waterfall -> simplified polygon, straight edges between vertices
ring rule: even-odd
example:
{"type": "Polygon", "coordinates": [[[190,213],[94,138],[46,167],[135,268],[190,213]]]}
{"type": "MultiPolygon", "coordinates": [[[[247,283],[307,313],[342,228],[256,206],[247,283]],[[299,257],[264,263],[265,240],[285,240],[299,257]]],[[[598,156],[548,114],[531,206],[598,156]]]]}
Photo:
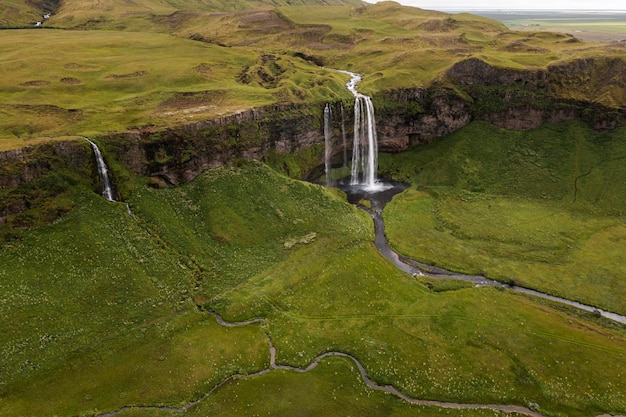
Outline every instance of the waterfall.
{"type": "Polygon", "coordinates": [[[98,173],[99,178],[101,182],[103,188],[102,195],[106,200],[113,202],[115,201],[112,190],[111,183],[109,176],[109,172],[101,152],[97,145],[88,138],[83,138],[88,142],[89,142],[93,150],[95,156],[98,173]]]}
{"type": "Polygon", "coordinates": [[[347,89],[355,96],[354,117],[354,128],[353,149],[351,173],[351,185],[359,185],[368,188],[376,188],[376,184],[377,180],[376,176],[378,164],[378,149],[374,108],[370,97],[358,92],[356,86],[362,79],[360,75],[347,71],[340,70],[340,72],[350,75],[351,78],[346,85],[347,89]]]}
{"type": "Polygon", "coordinates": [[[347,167],[347,144],[345,126],[345,114],[344,109],[343,102],[340,102],[341,116],[341,128],[342,134],[343,156],[343,168],[347,167]]]}
{"type": "Polygon", "coordinates": [[[325,149],[325,170],[326,186],[332,186],[331,170],[332,146],[332,111],[331,107],[329,103],[327,103],[324,110],[324,127],[325,149]]]}

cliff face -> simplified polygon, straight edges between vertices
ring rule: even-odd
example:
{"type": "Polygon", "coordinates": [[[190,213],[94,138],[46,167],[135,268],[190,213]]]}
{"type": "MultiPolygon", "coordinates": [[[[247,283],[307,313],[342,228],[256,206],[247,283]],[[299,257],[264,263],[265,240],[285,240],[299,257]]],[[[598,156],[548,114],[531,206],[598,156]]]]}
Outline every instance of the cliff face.
{"type": "Polygon", "coordinates": [[[48,143],[0,153],[0,240],[16,236],[19,229],[48,222],[73,208],[73,202],[65,196],[70,189],[82,183],[88,187],[94,187],[93,181],[97,178],[90,146],[84,140],[48,143]]]}
{"type": "Polygon", "coordinates": [[[522,70],[496,68],[475,57],[458,63],[450,68],[438,82],[428,89],[415,89],[385,92],[381,101],[385,103],[396,103],[391,106],[383,106],[379,116],[379,131],[382,135],[381,142],[391,144],[390,149],[403,150],[403,144],[412,145],[429,142],[464,126],[473,120],[483,120],[507,129],[524,130],[535,128],[543,124],[582,118],[595,129],[600,131],[613,129],[626,118],[626,61],[618,58],[591,58],[550,66],[546,69],[522,70]],[[614,101],[615,107],[607,107],[596,103],[601,97],[603,103],[614,101]],[[407,108],[416,110],[407,113],[407,108]]]}
{"type": "MultiPolygon", "coordinates": [[[[400,152],[412,145],[427,143],[461,128],[474,120],[484,120],[504,128],[515,129],[531,129],[546,123],[582,118],[599,130],[614,129],[625,117],[626,94],[626,61],[616,58],[591,58],[528,71],[492,67],[483,61],[473,58],[456,64],[448,70],[440,80],[428,88],[415,88],[387,91],[374,97],[380,151],[400,152]],[[613,97],[617,105],[610,109],[580,97],[613,97]]],[[[98,138],[105,155],[116,164],[114,169],[120,183],[134,175],[153,177],[153,185],[179,184],[190,181],[206,169],[233,163],[238,159],[263,159],[269,156],[308,151],[308,169],[323,162],[323,103],[302,105],[278,105],[244,111],[217,119],[159,131],[149,128],[98,138]]],[[[30,189],[56,172],[84,175],[92,188],[96,188],[93,156],[86,141],[74,141],[49,144],[0,153],[0,192],[4,201],[0,208],[0,225],[13,215],[29,210],[33,204],[24,189],[30,189]]],[[[346,136],[352,138],[351,103],[345,103],[346,136]]],[[[334,126],[336,137],[341,135],[340,121],[335,120],[334,126]]],[[[58,187],[57,194],[63,193],[63,187],[58,187]]],[[[334,114],[340,114],[338,103],[334,114]]]]}
{"type": "Polygon", "coordinates": [[[86,142],[84,144],[76,141],[63,141],[47,143],[40,145],[13,150],[0,152],[0,189],[16,188],[23,184],[30,183],[53,171],[61,166],[71,170],[80,171],[91,166],[92,157],[90,153],[90,149],[86,142]]]}
{"type": "Polygon", "coordinates": [[[192,180],[204,170],[232,163],[238,159],[262,159],[271,152],[282,153],[290,153],[305,149],[323,141],[320,115],[308,106],[298,105],[277,105],[259,109],[253,109],[212,120],[157,132],[146,130],[112,136],[104,139],[106,151],[136,175],[159,177],[168,183],[179,184],[192,180]]]}

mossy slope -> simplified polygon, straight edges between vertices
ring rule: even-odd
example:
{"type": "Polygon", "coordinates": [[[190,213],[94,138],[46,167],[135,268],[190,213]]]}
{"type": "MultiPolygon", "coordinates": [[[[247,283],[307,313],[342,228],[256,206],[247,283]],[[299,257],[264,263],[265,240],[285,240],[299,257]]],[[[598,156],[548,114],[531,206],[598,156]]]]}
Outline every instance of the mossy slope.
{"type": "MultiPolygon", "coordinates": [[[[306,367],[318,354],[334,350],[354,354],[366,367],[373,381],[392,384],[414,397],[465,403],[535,404],[547,415],[585,416],[626,411],[626,399],[620,387],[623,379],[624,330],[600,324],[591,316],[577,317],[523,296],[487,288],[466,288],[434,293],[418,281],[397,271],[373,248],[370,218],[344,201],[340,193],[288,179],[257,163],[209,171],[190,184],[165,190],[141,189],[130,198],[131,216],[123,204],[108,203],[95,194],[79,192],[77,208],[57,223],[28,232],[24,240],[2,247],[2,291],[3,413],[7,415],[76,415],[115,410],[126,405],[181,406],[201,397],[216,383],[234,373],[248,373],[269,367],[269,336],[278,350],[277,363],[306,367]],[[228,321],[264,317],[267,323],[227,329],[196,310],[194,303],[220,311],[228,321]]],[[[299,404],[276,395],[260,405],[253,392],[239,389],[259,383],[277,392],[292,381],[311,393],[311,408],[341,415],[346,410],[334,400],[329,383],[347,388],[334,396],[345,395],[352,410],[362,400],[385,416],[389,407],[402,413],[414,408],[364,390],[355,373],[341,361],[327,359],[316,372],[300,376],[280,370],[221,388],[189,412],[201,414],[207,410],[228,410],[231,400],[236,408],[249,404],[251,412],[277,408],[288,414],[300,409],[299,404]]],[[[159,411],[128,411],[129,415],[158,415],[159,411]]],[[[484,415],[480,412],[450,411],[450,415],[484,415]]],[[[294,395],[303,395],[294,384],[294,395]]]]}
{"type": "Polygon", "coordinates": [[[595,133],[580,122],[568,122],[525,132],[506,131],[483,123],[476,123],[429,146],[417,148],[406,154],[381,158],[385,173],[411,182],[425,193],[411,193],[394,201],[387,209],[388,234],[393,245],[407,255],[446,267],[472,273],[483,273],[494,278],[523,284],[624,313],[626,309],[624,302],[623,236],[625,228],[622,208],[626,200],[625,173],[622,162],[626,154],[622,129],[603,134],[595,133]]]}

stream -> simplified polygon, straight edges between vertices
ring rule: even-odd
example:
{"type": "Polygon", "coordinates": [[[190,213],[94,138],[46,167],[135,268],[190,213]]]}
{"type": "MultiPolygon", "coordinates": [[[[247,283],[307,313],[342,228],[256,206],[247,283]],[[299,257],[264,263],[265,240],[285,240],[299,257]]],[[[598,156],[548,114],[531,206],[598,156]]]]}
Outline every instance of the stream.
{"type": "Polygon", "coordinates": [[[435,279],[440,278],[455,279],[473,283],[477,286],[487,286],[503,288],[564,304],[585,311],[600,315],[605,318],[626,325],[626,316],[603,310],[599,308],[548,294],[528,288],[507,284],[478,275],[468,275],[449,271],[424,264],[414,260],[402,257],[391,249],[385,234],[385,227],[382,212],[386,204],[396,195],[408,188],[407,184],[390,181],[385,181],[378,191],[367,190],[360,187],[355,187],[344,185],[339,187],[348,195],[348,201],[353,204],[357,204],[364,199],[371,201],[371,208],[358,205],[370,214],[373,220],[375,229],[375,244],[382,254],[401,270],[415,276],[419,275],[435,279]]]}
{"type": "MultiPolygon", "coordinates": [[[[566,304],[587,311],[598,313],[611,320],[626,324],[626,317],[573,301],[553,296],[530,289],[506,284],[480,276],[460,274],[429,266],[407,258],[403,258],[391,249],[386,238],[382,212],[385,205],[397,194],[408,188],[407,184],[396,182],[379,183],[375,190],[367,187],[348,185],[340,182],[339,186],[348,194],[348,201],[369,212],[374,222],[375,230],[375,245],[385,257],[401,270],[414,276],[419,275],[435,278],[457,279],[473,283],[477,286],[487,286],[500,287],[566,304]],[[358,203],[365,198],[371,202],[371,209],[358,203]]],[[[182,413],[204,401],[217,390],[231,381],[242,378],[251,378],[263,375],[276,370],[284,370],[302,373],[308,372],[316,368],[322,360],[331,357],[339,357],[351,360],[356,366],[365,385],[371,390],[385,392],[411,404],[449,409],[485,409],[518,414],[531,417],[546,417],[530,408],[516,405],[457,403],[418,399],[405,394],[393,385],[381,385],[369,378],[366,368],[356,357],[348,353],[337,351],[324,352],[315,357],[308,366],[301,368],[277,363],[278,352],[269,333],[266,332],[269,347],[270,363],[269,367],[249,374],[233,374],[221,381],[200,397],[179,407],[147,406],[125,406],[113,411],[93,416],[94,417],[111,417],[131,410],[155,410],[182,413]]],[[[255,324],[267,325],[266,318],[257,318],[233,323],[225,321],[221,315],[214,311],[206,311],[199,305],[195,305],[199,311],[212,315],[220,326],[237,327],[255,324]]]]}
{"type": "MultiPolygon", "coordinates": [[[[234,374],[224,379],[199,398],[179,407],[147,406],[126,406],[110,412],[91,416],[93,417],[112,417],[127,411],[148,410],[153,410],[183,413],[205,400],[218,389],[233,380],[240,378],[250,378],[260,376],[275,370],[284,370],[305,373],[315,369],[324,358],[335,357],[347,358],[352,361],[357,368],[365,385],[372,390],[384,392],[395,396],[410,404],[451,409],[486,409],[514,413],[531,417],[545,417],[545,416],[528,408],[514,405],[486,404],[467,404],[426,400],[422,400],[408,396],[392,385],[379,385],[370,379],[365,368],[357,358],[347,353],[335,351],[326,352],[316,356],[307,367],[302,368],[286,365],[280,365],[276,363],[277,352],[270,335],[267,334],[270,356],[270,364],[269,368],[248,374],[234,374]]],[[[219,324],[226,327],[237,327],[250,325],[256,323],[266,324],[266,320],[262,317],[235,323],[226,322],[219,313],[212,311],[206,311],[199,305],[195,306],[202,312],[212,314],[219,324]]]]}

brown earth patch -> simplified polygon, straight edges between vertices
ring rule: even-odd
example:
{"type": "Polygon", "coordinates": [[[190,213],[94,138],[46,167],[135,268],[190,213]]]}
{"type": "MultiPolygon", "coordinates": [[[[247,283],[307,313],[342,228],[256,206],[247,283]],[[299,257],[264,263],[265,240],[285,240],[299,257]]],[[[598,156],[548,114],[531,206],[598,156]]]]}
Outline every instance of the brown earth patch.
{"type": "Polygon", "coordinates": [[[49,86],[51,83],[49,81],[39,80],[32,80],[34,81],[30,81],[23,83],[21,83],[20,86],[29,87],[42,87],[49,86]]]}
{"type": "Polygon", "coordinates": [[[64,68],[67,69],[76,71],[87,72],[92,72],[99,71],[102,69],[101,68],[95,65],[83,64],[73,63],[69,63],[64,65],[64,68]]]}
{"type": "Polygon", "coordinates": [[[60,80],[61,83],[68,85],[78,85],[82,84],[82,81],[79,79],[71,77],[65,77],[60,80]]]}
{"type": "Polygon", "coordinates": [[[126,74],[112,74],[105,77],[107,79],[122,79],[139,78],[144,76],[147,75],[147,71],[137,71],[137,72],[126,74]]]}
{"type": "Polygon", "coordinates": [[[212,71],[212,65],[207,63],[202,63],[192,69],[200,75],[204,77],[209,77],[212,71]]]}
{"type": "Polygon", "coordinates": [[[534,47],[528,45],[521,41],[514,41],[505,46],[503,50],[510,52],[518,52],[539,53],[543,54],[549,52],[547,49],[534,47]]]}

